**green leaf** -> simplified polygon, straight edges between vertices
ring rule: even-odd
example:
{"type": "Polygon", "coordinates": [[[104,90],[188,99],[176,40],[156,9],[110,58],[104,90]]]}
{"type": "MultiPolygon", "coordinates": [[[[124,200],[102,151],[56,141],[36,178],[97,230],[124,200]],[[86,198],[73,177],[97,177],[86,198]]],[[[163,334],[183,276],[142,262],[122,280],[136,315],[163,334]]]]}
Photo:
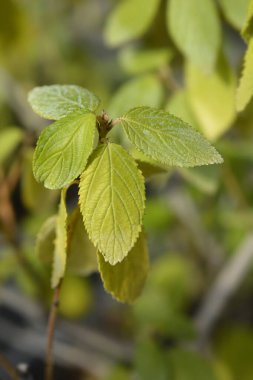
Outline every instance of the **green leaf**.
{"type": "Polygon", "coordinates": [[[172,51],[166,48],[154,49],[139,50],[132,48],[126,48],[121,51],[119,56],[119,60],[123,69],[130,74],[139,74],[148,71],[161,68],[167,64],[171,60],[172,56],[172,51]]]}
{"type": "Polygon", "coordinates": [[[125,115],[121,117],[121,123],[129,139],[134,146],[148,156],[157,161],[171,166],[188,167],[210,164],[219,163],[223,162],[222,158],[216,150],[201,135],[187,124],[178,118],[164,111],[148,107],[139,107],[129,110],[125,115]]]}
{"type": "Polygon", "coordinates": [[[209,75],[204,74],[198,70],[196,66],[189,64],[186,67],[186,78],[190,103],[202,131],[207,138],[211,140],[215,140],[227,131],[231,126],[236,116],[235,107],[236,78],[233,70],[223,56],[220,56],[214,72],[209,75]]]}
{"type": "Polygon", "coordinates": [[[167,24],[172,38],[177,46],[188,59],[206,72],[210,72],[214,68],[216,61],[221,41],[221,30],[220,23],[214,0],[171,0],[168,2],[167,17],[167,24]]]}
{"type": "Polygon", "coordinates": [[[187,351],[182,349],[174,349],[169,352],[168,357],[171,367],[173,375],[173,380],[195,380],[199,379],[208,380],[219,380],[216,376],[212,367],[212,363],[210,362],[199,354],[191,351],[187,351]]]}
{"type": "Polygon", "coordinates": [[[140,294],[144,286],[149,266],[149,262],[147,248],[144,233],[142,232],[134,246],[123,261],[115,265],[111,265],[106,261],[101,253],[98,253],[99,270],[105,290],[112,294],[113,297],[122,302],[132,303],[140,294]]]}
{"type": "Polygon", "coordinates": [[[56,235],[56,231],[57,215],[52,215],[54,216],[49,217],[43,224],[37,236],[36,245],[35,250],[37,255],[41,261],[47,264],[51,264],[55,248],[54,243],[56,235]]]}
{"type": "Polygon", "coordinates": [[[165,110],[178,117],[186,122],[196,129],[200,129],[197,121],[194,114],[189,101],[189,96],[186,90],[178,90],[171,96],[165,108],[165,110]]]}
{"type": "Polygon", "coordinates": [[[45,210],[50,210],[55,203],[59,195],[59,191],[52,191],[45,188],[42,184],[37,182],[34,177],[32,170],[32,162],[34,151],[32,148],[26,148],[24,155],[22,164],[21,181],[21,193],[22,201],[24,205],[28,210],[32,211],[41,212],[45,212],[45,210]]]}
{"type": "Polygon", "coordinates": [[[120,146],[109,142],[108,144],[100,145],[92,155],[88,166],[81,176],[79,193],[80,197],[80,209],[84,219],[84,224],[93,243],[103,255],[106,261],[113,265],[122,261],[134,245],[140,232],[144,210],[145,193],[144,184],[144,180],[133,158],[120,146]]]}
{"type": "Polygon", "coordinates": [[[118,46],[132,39],[136,39],[144,34],[151,24],[153,20],[160,3],[160,0],[149,0],[148,6],[144,6],[143,0],[122,0],[116,7],[108,17],[105,32],[105,38],[106,42],[109,46],[114,47],[118,46]]]}
{"type": "Polygon", "coordinates": [[[66,190],[61,190],[61,198],[60,202],[59,209],[56,220],[56,236],[54,244],[55,244],[54,254],[53,261],[53,267],[51,281],[52,288],[55,288],[63,277],[65,272],[67,255],[67,213],[65,201],[66,194],[66,190]]]}
{"type": "Polygon", "coordinates": [[[249,3],[249,0],[219,0],[220,5],[224,14],[226,18],[236,29],[240,30],[242,27],[246,19],[247,12],[249,3]]]}
{"type": "Polygon", "coordinates": [[[168,362],[166,354],[166,349],[159,347],[158,343],[154,342],[149,338],[146,338],[144,341],[138,342],[136,349],[134,361],[135,361],[135,366],[138,376],[137,378],[140,380],[175,380],[170,376],[168,362]]]}
{"type": "Polygon", "coordinates": [[[155,174],[159,174],[168,172],[169,168],[167,166],[160,163],[148,157],[141,152],[135,149],[131,149],[130,153],[134,158],[138,165],[138,166],[142,173],[145,178],[147,178],[155,174]]]}
{"type": "Polygon", "coordinates": [[[243,111],[246,106],[249,102],[252,97],[253,93],[253,36],[249,42],[249,45],[244,58],[244,65],[243,69],[242,74],[236,96],[236,106],[238,111],[243,111]]]}
{"type": "Polygon", "coordinates": [[[23,133],[21,129],[14,127],[10,127],[3,129],[0,133],[0,165],[1,165],[6,161],[13,152],[17,146],[22,140],[23,136],[23,133]]]}
{"type": "Polygon", "coordinates": [[[81,275],[87,275],[97,270],[97,257],[96,250],[94,246],[89,239],[86,231],[84,227],[82,216],[78,206],[72,213],[69,219],[68,226],[68,249],[67,270],[74,273],[81,275]]]}
{"type": "Polygon", "coordinates": [[[74,112],[82,113],[86,111],[94,111],[98,108],[100,101],[95,95],[86,89],[75,85],[53,85],[49,86],[36,87],[28,93],[28,100],[34,112],[45,119],[56,120],[60,119],[74,112]]]}
{"type": "Polygon", "coordinates": [[[157,76],[153,74],[147,74],[133,79],[123,84],[118,90],[112,98],[108,108],[108,113],[112,118],[117,117],[125,112],[130,108],[137,106],[143,106],[160,107],[163,97],[163,87],[157,76]]]}
{"type": "Polygon", "coordinates": [[[85,168],[87,160],[93,149],[93,145],[95,133],[96,118],[93,113],[87,112],[81,115],[74,114],[69,115],[62,119],[55,122],[43,130],[38,140],[34,156],[33,166],[34,176],[38,182],[44,182],[45,187],[52,189],[62,188],[72,182],[85,168]]]}
{"type": "Polygon", "coordinates": [[[241,33],[243,37],[246,41],[249,41],[253,36],[253,0],[250,0],[249,4],[248,9],[246,20],[243,28],[241,33]]]}

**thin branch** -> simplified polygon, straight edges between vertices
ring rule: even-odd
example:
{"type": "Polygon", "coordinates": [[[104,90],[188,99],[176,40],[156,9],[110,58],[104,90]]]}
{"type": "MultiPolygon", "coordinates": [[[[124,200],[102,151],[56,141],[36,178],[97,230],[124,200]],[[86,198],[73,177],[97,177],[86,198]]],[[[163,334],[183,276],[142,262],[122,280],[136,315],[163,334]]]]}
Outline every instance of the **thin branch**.
{"type": "Polygon", "coordinates": [[[46,352],[45,369],[45,380],[53,380],[53,342],[56,322],[59,304],[61,285],[61,281],[55,289],[52,302],[51,307],[48,323],[47,344],[46,352]]]}
{"type": "Polygon", "coordinates": [[[198,336],[199,336],[197,344],[200,347],[205,344],[216,322],[222,313],[231,297],[236,291],[248,272],[251,268],[251,264],[253,261],[253,235],[249,234],[244,240],[228,262],[225,265],[219,274],[205,297],[202,304],[195,317],[195,324],[198,331],[198,336]]]}

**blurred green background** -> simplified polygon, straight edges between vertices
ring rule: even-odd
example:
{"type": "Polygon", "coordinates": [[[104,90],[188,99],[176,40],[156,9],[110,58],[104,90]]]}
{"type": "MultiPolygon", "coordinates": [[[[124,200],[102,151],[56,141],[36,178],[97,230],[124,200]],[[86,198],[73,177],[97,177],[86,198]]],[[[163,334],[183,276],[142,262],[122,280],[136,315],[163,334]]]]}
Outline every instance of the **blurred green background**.
{"type": "MultiPolygon", "coordinates": [[[[75,267],[70,268],[63,283],[56,339],[56,378],[120,380],[132,379],[147,380],[253,380],[253,279],[253,165],[253,102],[249,103],[241,113],[236,112],[235,100],[246,44],[240,35],[246,16],[249,0],[212,1],[211,13],[209,1],[205,0],[204,23],[210,35],[217,35],[216,59],[211,69],[205,51],[197,66],[175,36],[166,1],[148,0],[50,0],[9,0],[0,2],[0,315],[0,350],[16,365],[22,361],[27,362],[34,380],[42,379],[43,347],[46,330],[46,318],[52,294],[50,288],[50,269],[35,253],[36,236],[46,218],[57,211],[58,191],[48,191],[35,182],[32,173],[32,156],[37,136],[46,124],[32,112],[27,102],[27,94],[33,87],[48,84],[76,84],[89,89],[102,99],[102,106],[112,118],[135,106],[144,105],[163,108],[180,117],[199,130],[209,139],[224,157],[224,164],[191,169],[172,169],[169,173],[160,168],[145,166],[147,177],[147,204],[144,221],[149,246],[151,263],[147,283],[141,296],[133,306],[121,305],[106,294],[98,274],[86,277],[78,275],[75,267]]],[[[109,137],[130,148],[120,130],[115,128],[109,137]]],[[[70,209],[76,200],[76,189],[72,189],[67,196],[70,209]]],[[[181,27],[175,16],[176,29],[181,27]]]]}

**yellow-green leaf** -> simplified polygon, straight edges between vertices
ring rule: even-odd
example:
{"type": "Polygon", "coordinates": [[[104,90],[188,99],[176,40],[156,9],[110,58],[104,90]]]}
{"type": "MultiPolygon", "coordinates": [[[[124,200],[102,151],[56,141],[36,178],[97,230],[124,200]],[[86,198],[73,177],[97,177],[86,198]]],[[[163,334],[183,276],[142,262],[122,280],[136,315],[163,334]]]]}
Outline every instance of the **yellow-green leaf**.
{"type": "Polygon", "coordinates": [[[147,5],[141,0],[122,0],[116,7],[108,17],[105,32],[105,39],[107,44],[112,47],[115,47],[128,41],[139,37],[143,35],[149,27],[152,22],[160,3],[160,0],[149,0],[147,5]]]}
{"type": "Polygon", "coordinates": [[[108,143],[98,147],[91,157],[89,164],[81,176],[79,193],[80,197],[80,207],[84,220],[84,224],[93,243],[103,255],[106,261],[113,265],[122,261],[134,245],[140,232],[144,210],[145,193],[144,186],[144,179],[135,162],[131,156],[120,146],[112,143],[108,143]]]}
{"type": "Polygon", "coordinates": [[[250,41],[249,40],[249,45],[244,58],[244,65],[243,69],[242,74],[236,96],[236,106],[238,111],[243,111],[246,106],[249,102],[252,97],[253,93],[253,35],[250,41]]]}
{"type": "Polygon", "coordinates": [[[2,165],[6,159],[10,156],[17,146],[22,140],[23,136],[23,132],[21,129],[14,127],[10,127],[3,129],[0,133],[0,165],[2,165]]]}
{"type": "Polygon", "coordinates": [[[122,302],[132,303],[140,294],[145,283],[149,265],[149,261],[146,243],[143,231],[139,237],[136,243],[127,256],[122,262],[113,266],[106,262],[102,254],[98,252],[98,257],[99,269],[105,290],[112,294],[113,297],[122,302]]]}
{"type": "Polygon", "coordinates": [[[148,107],[138,107],[128,111],[125,115],[120,118],[123,127],[129,139],[134,146],[148,156],[157,161],[170,166],[190,167],[218,163],[224,162],[216,150],[209,143],[204,137],[187,124],[180,119],[164,111],[148,107]]]}
{"type": "Polygon", "coordinates": [[[203,71],[208,72],[212,71],[215,65],[221,41],[221,30],[219,18],[214,0],[171,0],[168,2],[167,15],[167,24],[172,38],[177,46],[191,62],[202,68],[203,71]]]}
{"type": "Polygon", "coordinates": [[[248,41],[253,37],[253,0],[250,0],[249,4],[248,9],[246,20],[243,28],[241,33],[245,40],[248,41]]]}
{"type": "Polygon", "coordinates": [[[138,50],[130,47],[130,48],[127,47],[120,52],[119,59],[120,63],[122,67],[127,73],[132,74],[139,74],[151,70],[158,69],[164,66],[171,60],[172,56],[172,51],[166,48],[138,50]]]}
{"type": "Polygon", "coordinates": [[[52,191],[45,188],[42,184],[37,182],[34,177],[32,170],[32,160],[34,152],[33,148],[27,148],[24,154],[22,165],[21,182],[21,193],[22,201],[25,207],[31,211],[42,212],[51,209],[59,195],[59,191],[52,191]]]}
{"type": "Polygon", "coordinates": [[[94,114],[89,112],[81,114],[71,114],[55,122],[43,130],[38,140],[34,155],[33,168],[34,176],[38,182],[43,182],[45,187],[52,189],[57,189],[65,187],[73,181],[85,168],[88,158],[92,151],[93,147],[95,132],[96,118],[94,114]]]}
{"type": "Polygon", "coordinates": [[[218,61],[214,72],[209,75],[202,73],[196,66],[189,64],[186,67],[186,78],[190,103],[197,119],[201,130],[208,139],[215,140],[227,131],[232,124],[236,115],[235,106],[236,79],[233,70],[224,57],[221,56],[218,61]]]}
{"type": "Polygon", "coordinates": [[[53,215],[46,220],[41,227],[37,237],[35,250],[37,255],[41,261],[47,264],[51,264],[52,262],[55,247],[54,244],[55,239],[56,235],[56,226],[57,216],[53,215]]]}
{"type": "Polygon", "coordinates": [[[144,74],[125,83],[121,86],[112,98],[108,108],[108,113],[112,118],[117,117],[127,111],[127,110],[136,106],[143,106],[160,107],[163,97],[164,92],[163,87],[157,75],[153,74],[144,74]]]}
{"type": "Polygon", "coordinates": [[[81,275],[87,275],[97,270],[97,264],[96,249],[89,239],[86,231],[84,227],[82,216],[78,206],[72,213],[69,219],[68,228],[68,249],[67,270],[74,273],[81,275]]]}
{"type": "Polygon", "coordinates": [[[56,120],[60,119],[74,112],[96,111],[101,101],[95,95],[86,89],[75,85],[52,85],[48,86],[36,87],[29,92],[28,99],[33,111],[45,119],[56,120]]]}
{"type": "Polygon", "coordinates": [[[240,30],[242,27],[246,19],[247,12],[249,3],[249,0],[219,0],[220,5],[224,14],[226,18],[236,29],[240,30]]]}
{"type": "Polygon", "coordinates": [[[55,288],[63,277],[65,272],[66,263],[67,255],[67,213],[65,201],[66,194],[66,190],[62,190],[61,194],[61,198],[60,202],[59,209],[56,219],[56,233],[54,254],[53,261],[53,267],[51,281],[52,288],[55,288]]]}

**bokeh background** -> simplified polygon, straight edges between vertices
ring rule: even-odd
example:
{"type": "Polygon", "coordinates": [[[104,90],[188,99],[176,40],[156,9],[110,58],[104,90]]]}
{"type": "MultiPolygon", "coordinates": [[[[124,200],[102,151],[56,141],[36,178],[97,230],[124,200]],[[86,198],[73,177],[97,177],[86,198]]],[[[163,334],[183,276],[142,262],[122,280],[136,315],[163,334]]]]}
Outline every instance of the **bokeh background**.
{"type": "MultiPolygon", "coordinates": [[[[215,66],[211,70],[194,66],[189,58],[175,42],[166,18],[167,1],[136,1],[135,10],[125,14],[126,23],[130,24],[128,32],[122,31],[113,18],[114,10],[125,0],[8,0],[0,2],[0,350],[0,378],[12,379],[3,369],[8,367],[7,359],[14,365],[27,364],[25,379],[43,380],[43,372],[47,317],[52,295],[50,287],[50,269],[36,253],[36,237],[45,219],[56,213],[60,193],[46,190],[34,180],[32,173],[32,154],[38,134],[48,124],[33,113],[27,102],[27,94],[33,87],[48,84],[76,84],[89,89],[102,99],[102,106],[112,118],[119,116],[126,110],[138,105],[146,105],[163,108],[180,117],[202,132],[214,145],[224,157],[224,164],[191,169],[172,169],[168,172],[158,168],[147,167],[147,204],[144,220],[151,263],[147,281],[141,297],[131,306],[120,304],[105,292],[98,273],[85,278],[68,269],[63,285],[55,342],[56,379],[155,380],[253,380],[253,276],[253,103],[249,103],[243,112],[236,113],[235,98],[246,44],[240,35],[246,16],[249,0],[214,1],[220,35],[220,42],[215,66]],[[141,25],[153,3],[158,3],[157,8],[147,25],[135,33],[134,22],[141,25]]],[[[129,147],[120,130],[111,132],[111,138],[129,147]]],[[[70,209],[76,201],[76,188],[68,192],[68,202],[70,209]]]]}

